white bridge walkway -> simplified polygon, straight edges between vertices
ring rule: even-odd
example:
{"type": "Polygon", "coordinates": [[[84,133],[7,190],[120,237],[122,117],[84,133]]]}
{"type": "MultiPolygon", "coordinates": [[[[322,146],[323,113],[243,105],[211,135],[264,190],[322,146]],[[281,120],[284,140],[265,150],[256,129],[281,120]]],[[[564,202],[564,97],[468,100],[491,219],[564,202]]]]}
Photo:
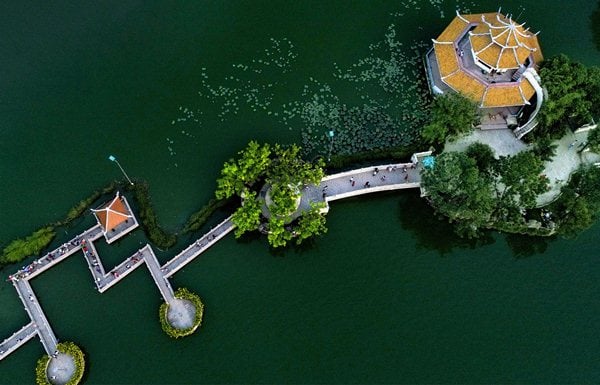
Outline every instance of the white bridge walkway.
{"type": "MultiPolygon", "coordinates": [[[[50,355],[55,352],[58,341],[29,282],[33,278],[77,252],[82,252],[87,263],[97,289],[101,294],[112,287],[140,266],[145,263],[164,300],[170,304],[174,298],[174,292],[168,280],[169,278],[228,234],[235,228],[230,216],[202,236],[162,266],[159,263],[150,245],[146,245],[107,273],[93,243],[103,236],[101,225],[96,225],[64,244],[9,276],[32,322],[30,322],[0,344],[0,361],[38,334],[46,353],[50,355]]],[[[326,176],[318,186],[308,186],[303,192],[299,210],[309,209],[311,202],[328,202],[375,192],[420,187],[422,165],[417,156],[430,154],[423,153],[413,155],[413,163],[388,164],[358,169],[332,175],[326,176]]]]}

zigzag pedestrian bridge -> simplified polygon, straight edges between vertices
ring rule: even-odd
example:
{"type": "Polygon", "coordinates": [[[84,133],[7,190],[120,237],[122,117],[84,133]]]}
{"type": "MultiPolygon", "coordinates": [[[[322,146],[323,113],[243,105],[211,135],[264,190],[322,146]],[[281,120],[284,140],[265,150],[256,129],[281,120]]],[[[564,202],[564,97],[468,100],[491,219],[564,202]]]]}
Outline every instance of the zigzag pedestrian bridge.
{"type": "MultiPolygon", "coordinates": [[[[150,245],[146,245],[107,272],[94,245],[103,236],[109,244],[139,226],[125,198],[117,194],[113,201],[94,211],[99,223],[9,276],[32,322],[27,324],[0,343],[0,361],[37,335],[46,353],[51,356],[56,353],[58,340],[29,281],[73,255],[82,254],[87,263],[98,292],[103,293],[115,285],[136,269],[143,265],[147,267],[164,300],[170,305],[175,300],[174,292],[168,280],[174,274],[203,253],[236,228],[230,216],[209,231],[167,262],[161,266],[150,245]]],[[[422,165],[421,158],[431,154],[427,152],[413,155],[412,163],[388,164],[358,169],[332,175],[326,176],[318,186],[310,186],[303,191],[299,209],[308,208],[312,202],[327,202],[382,191],[416,188],[420,188],[422,165]]]]}

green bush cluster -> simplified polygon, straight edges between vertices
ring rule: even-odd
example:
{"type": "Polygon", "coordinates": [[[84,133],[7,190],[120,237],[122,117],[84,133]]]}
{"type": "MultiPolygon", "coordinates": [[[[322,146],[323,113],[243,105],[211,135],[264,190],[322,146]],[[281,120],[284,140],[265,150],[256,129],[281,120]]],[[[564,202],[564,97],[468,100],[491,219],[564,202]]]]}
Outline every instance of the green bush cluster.
{"type": "Polygon", "coordinates": [[[30,256],[39,254],[52,240],[56,234],[53,226],[46,226],[36,231],[27,237],[14,240],[3,249],[3,253],[0,257],[0,265],[4,265],[19,262],[30,256]]]}
{"type": "Polygon", "coordinates": [[[173,327],[168,321],[167,317],[168,307],[168,303],[162,303],[159,309],[159,318],[163,331],[172,338],[178,338],[190,335],[200,327],[202,322],[204,306],[200,298],[197,294],[193,293],[186,288],[180,288],[173,294],[176,298],[190,301],[195,306],[196,310],[195,316],[193,324],[190,328],[182,329],[173,327]]]}
{"type": "Polygon", "coordinates": [[[162,249],[167,249],[171,247],[176,243],[177,239],[176,234],[170,234],[160,227],[157,217],[152,205],[149,193],[148,184],[145,182],[137,182],[133,188],[135,199],[138,205],[139,215],[141,223],[150,241],[158,247],[162,249]]]}
{"type": "MultiPolygon", "coordinates": [[[[66,385],[77,385],[83,377],[85,369],[85,357],[83,352],[77,345],[72,342],[62,342],[57,345],[57,350],[61,353],[69,355],[73,358],[75,366],[74,372],[71,378],[67,381],[66,385]]],[[[37,361],[36,368],[36,384],[41,385],[52,385],[48,378],[47,369],[50,359],[50,355],[45,355],[37,361]]]]}
{"type": "Polygon", "coordinates": [[[36,385],[53,385],[49,381],[47,374],[47,366],[50,359],[50,355],[43,355],[37,362],[36,367],[35,372],[36,370],[36,385]]]}

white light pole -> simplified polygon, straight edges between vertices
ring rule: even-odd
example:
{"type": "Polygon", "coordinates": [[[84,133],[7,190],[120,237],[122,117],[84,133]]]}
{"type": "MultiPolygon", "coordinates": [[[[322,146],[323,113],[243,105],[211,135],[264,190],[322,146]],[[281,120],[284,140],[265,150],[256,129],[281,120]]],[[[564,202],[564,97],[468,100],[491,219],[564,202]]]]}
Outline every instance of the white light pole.
{"type": "Polygon", "coordinates": [[[118,161],[113,155],[109,155],[109,160],[116,163],[123,174],[131,185],[135,185],[134,184],[130,179],[118,161]]]}
{"type": "Polygon", "coordinates": [[[330,161],[331,154],[332,150],[334,134],[334,131],[332,130],[331,129],[328,133],[328,135],[330,139],[330,146],[328,156],[328,161],[330,161]]]}

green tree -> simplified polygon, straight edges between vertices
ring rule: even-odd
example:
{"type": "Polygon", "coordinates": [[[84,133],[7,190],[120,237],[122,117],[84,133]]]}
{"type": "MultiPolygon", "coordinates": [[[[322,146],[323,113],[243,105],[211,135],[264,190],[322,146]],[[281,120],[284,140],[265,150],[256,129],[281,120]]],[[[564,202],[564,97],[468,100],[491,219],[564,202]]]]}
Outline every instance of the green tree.
{"type": "Polygon", "coordinates": [[[479,171],[485,174],[490,174],[493,169],[495,164],[497,160],[495,158],[493,149],[489,145],[478,142],[475,142],[468,146],[465,152],[466,155],[474,160],[476,164],[479,171]]]}
{"type": "Polygon", "coordinates": [[[256,197],[256,193],[247,189],[245,189],[243,193],[243,200],[242,205],[237,209],[233,215],[232,220],[236,226],[235,235],[237,239],[247,232],[256,230],[260,226],[261,210],[261,202],[256,197]]]}
{"type": "Polygon", "coordinates": [[[324,161],[319,158],[313,163],[303,160],[300,155],[300,147],[294,144],[284,147],[276,144],[273,151],[275,156],[273,162],[269,168],[267,174],[267,179],[270,184],[292,184],[298,186],[305,184],[318,184],[324,176],[324,161]]]}
{"type": "Polygon", "coordinates": [[[572,237],[589,227],[594,221],[592,214],[585,199],[581,199],[579,194],[570,186],[566,186],[561,189],[561,195],[558,201],[552,205],[552,210],[553,216],[558,225],[558,233],[566,237],[572,237]]]}
{"type": "Polygon", "coordinates": [[[471,237],[476,236],[482,228],[488,227],[491,222],[491,215],[494,204],[492,182],[489,178],[481,174],[474,160],[464,153],[450,152],[438,156],[434,167],[425,170],[422,175],[422,184],[434,209],[439,213],[449,218],[450,221],[457,224],[456,228],[460,235],[471,237]]]}
{"type": "Polygon", "coordinates": [[[478,112],[477,105],[470,99],[458,93],[448,93],[435,98],[432,104],[431,113],[431,120],[424,128],[422,132],[422,136],[426,142],[433,143],[442,143],[448,139],[453,139],[463,134],[471,132],[475,123],[478,118],[478,112]]]}
{"type": "Polygon", "coordinates": [[[501,157],[498,162],[496,168],[498,178],[495,184],[496,194],[496,216],[498,220],[505,220],[510,219],[516,222],[522,215],[522,210],[528,208],[532,208],[536,206],[536,199],[538,195],[548,190],[548,179],[542,173],[544,168],[543,163],[532,151],[524,151],[512,156],[501,157]]]}
{"type": "Polygon", "coordinates": [[[548,136],[544,136],[538,139],[537,139],[532,150],[537,157],[544,161],[549,161],[555,156],[556,152],[558,146],[552,138],[548,136]]]}
{"type": "Polygon", "coordinates": [[[284,219],[279,218],[272,216],[269,221],[268,241],[270,245],[276,248],[279,247],[283,247],[287,245],[288,241],[289,241],[293,238],[292,232],[285,228],[285,223],[284,219]]]}
{"type": "Polygon", "coordinates": [[[259,145],[256,141],[251,141],[246,148],[238,153],[240,156],[237,160],[231,159],[225,163],[221,172],[221,176],[217,181],[217,189],[215,193],[218,199],[228,198],[233,195],[240,195],[246,186],[250,186],[266,173],[271,161],[271,150],[269,144],[259,145]]]}
{"type": "Polygon", "coordinates": [[[546,60],[541,64],[540,73],[542,83],[548,92],[548,99],[544,103],[537,117],[539,124],[533,132],[536,137],[548,136],[552,138],[561,138],[568,127],[578,127],[591,121],[593,112],[598,112],[599,107],[592,104],[600,100],[600,96],[596,94],[600,89],[600,74],[598,69],[590,69],[580,63],[571,61],[566,55],[560,55],[546,60]]]}
{"type": "Polygon", "coordinates": [[[325,205],[325,203],[321,202],[312,204],[310,210],[304,212],[298,220],[298,225],[295,229],[296,240],[296,244],[301,244],[303,240],[314,236],[323,234],[327,232],[327,229],[325,225],[326,220],[324,215],[319,212],[325,205]]]}
{"type": "Polygon", "coordinates": [[[592,151],[600,154],[600,129],[597,128],[592,130],[588,133],[586,148],[588,148],[592,151]]]}

